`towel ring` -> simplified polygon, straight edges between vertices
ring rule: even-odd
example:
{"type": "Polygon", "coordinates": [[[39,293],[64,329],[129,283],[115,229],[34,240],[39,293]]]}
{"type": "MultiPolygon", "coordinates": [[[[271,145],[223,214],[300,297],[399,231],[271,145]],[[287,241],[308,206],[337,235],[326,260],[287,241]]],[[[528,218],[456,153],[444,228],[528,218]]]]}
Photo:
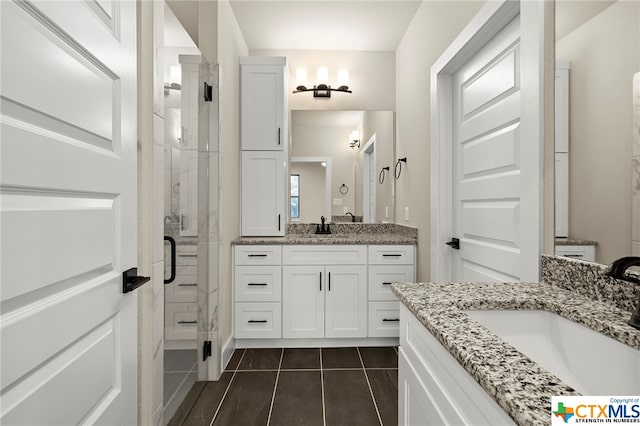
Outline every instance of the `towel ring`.
{"type": "Polygon", "coordinates": [[[339,189],[339,192],[342,194],[347,194],[349,191],[349,187],[344,184],[343,183],[339,189]]]}
{"type": "Polygon", "coordinates": [[[400,176],[402,171],[402,162],[407,163],[407,157],[402,157],[404,158],[399,158],[396,163],[394,169],[394,173],[395,179],[399,179],[400,176]]]}
{"type": "Polygon", "coordinates": [[[383,184],[385,177],[385,171],[389,172],[390,168],[391,167],[387,166],[381,169],[379,176],[379,183],[382,184],[383,184]]]}

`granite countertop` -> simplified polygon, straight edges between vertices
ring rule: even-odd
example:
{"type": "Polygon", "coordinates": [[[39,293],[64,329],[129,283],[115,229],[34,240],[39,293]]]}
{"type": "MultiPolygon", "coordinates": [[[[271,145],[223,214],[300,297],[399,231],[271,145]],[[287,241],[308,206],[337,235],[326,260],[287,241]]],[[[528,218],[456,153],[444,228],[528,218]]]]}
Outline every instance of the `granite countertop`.
{"type": "Polygon", "coordinates": [[[518,424],[522,425],[539,424],[548,424],[550,420],[550,396],[579,394],[572,388],[465,314],[463,310],[494,309],[536,309],[550,311],[602,333],[632,347],[640,350],[640,330],[635,330],[626,324],[631,313],[609,303],[592,299],[558,287],[543,283],[397,283],[392,286],[393,291],[401,301],[433,335],[518,424]]]}
{"type": "Polygon", "coordinates": [[[238,245],[320,245],[325,244],[342,245],[355,244],[359,245],[380,244],[407,245],[416,244],[417,239],[398,234],[364,234],[346,233],[344,234],[331,234],[327,235],[305,234],[288,234],[283,237],[242,237],[235,239],[232,243],[238,245]]]}
{"type": "Polygon", "coordinates": [[[591,245],[596,246],[598,245],[598,241],[592,240],[588,240],[569,238],[555,238],[555,244],[559,246],[574,245],[588,246],[591,245]]]}
{"type": "Polygon", "coordinates": [[[413,245],[417,243],[417,229],[401,225],[386,223],[329,223],[332,234],[314,234],[318,224],[298,223],[292,223],[287,226],[287,234],[283,237],[240,237],[234,240],[231,244],[242,245],[320,245],[326,244],[337,245],[413,245]]]}

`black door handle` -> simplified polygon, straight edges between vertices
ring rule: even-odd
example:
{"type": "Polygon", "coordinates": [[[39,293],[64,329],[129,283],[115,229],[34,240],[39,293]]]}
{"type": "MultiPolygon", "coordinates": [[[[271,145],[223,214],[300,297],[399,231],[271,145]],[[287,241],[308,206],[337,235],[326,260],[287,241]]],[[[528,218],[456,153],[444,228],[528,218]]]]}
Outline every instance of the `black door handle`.
{"type": "Polygon", "coordinates": [[[459,250],[460,248],[460,242],[458,238],[452,238],[451,241],[450,241],[445,244],[450,246],[454,249],[459,250]]]}
{"type": "Polygon", "coordinates": [[[150,277],[138,276],[137,273],[137,268],[131,268],[128,270],[123,272],[123,293],[127,293],[135,290],[147,282],[150,281],[150,277]]]}
{"type": "Polygon", "coordinates": [[[168,279],[164,279],[164,284],[168,284],[172,283],[175,279],[176,275],[176,243],[173,237],[168,236],[164,236],[164,240],[170,242],[170,249],[171,265],[170,276],[168,279]]]}

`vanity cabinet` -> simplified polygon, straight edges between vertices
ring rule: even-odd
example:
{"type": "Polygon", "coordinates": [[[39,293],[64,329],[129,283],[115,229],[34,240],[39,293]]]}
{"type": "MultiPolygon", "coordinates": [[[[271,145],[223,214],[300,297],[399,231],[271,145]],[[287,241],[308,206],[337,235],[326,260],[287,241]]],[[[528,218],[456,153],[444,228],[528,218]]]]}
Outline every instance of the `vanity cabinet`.
{"type": "Polygon", "coordinates": [[[323,246],[283,246],[283,338],[353,337],[367,337],[367,257],[366,246],[349,245],[343,246],[321,245],[323,246]]]}
{"type": "Polygon", "coordinates": [[[399,417],[399,426],[406,426],[420,424],[467,424],[514,425],[513,421],[506,413],[473,378],[412,314],[406,307],[402,306],[400,310],[401,328],[398,365],[399,417]]]}
{"type": "Polygon", "coordinates": [[[286,194],[288,186],[287,172],[288,144],[288,133],[287,78],[286,57],[241,57],[241,147],[242,151],[241,164],[241,236],[283,236],[288,215],[286,194]]]}
{"type": "Polygon", "coordinates": [[[285,195],[286,181],[286,169],[284,153],[275,151],[242,151],[241,193],[241,231],[243,236],[284,236],[286,216],[286,199],[285,195]]]}
{"type": "Polygon", "coordinates": [[[307,265],[303,266],[283,266],[283,338],[314,338],[367,337],[367,303],[366,299],[367,285],[366,281],[367,273],[365,265],[307,265]]]}
{"type": "Polygon", "coordinates": [[[391,285],[395,282],[415,282],[415,246],[402,245],[370,245],[368,249],[369,264],[368,269],[368,337],[399,337],[399,303],[391,290],[391,285]]]}

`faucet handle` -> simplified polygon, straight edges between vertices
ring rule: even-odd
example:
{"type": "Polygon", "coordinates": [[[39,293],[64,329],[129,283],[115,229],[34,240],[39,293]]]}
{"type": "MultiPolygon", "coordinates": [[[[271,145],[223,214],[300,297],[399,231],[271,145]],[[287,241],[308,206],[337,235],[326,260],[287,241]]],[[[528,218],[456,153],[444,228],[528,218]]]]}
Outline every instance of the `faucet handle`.
{"type": "Polygon", "coordinates": [[[640,277],[635,277],[626,273],[631,267],[636,266],[640,266],[640,257],[628,256],[630,257],[623,257],[614,261],[610,264],[605,272],[605,274],[614,278],[634,283],[640,285],[640,277]]]}

